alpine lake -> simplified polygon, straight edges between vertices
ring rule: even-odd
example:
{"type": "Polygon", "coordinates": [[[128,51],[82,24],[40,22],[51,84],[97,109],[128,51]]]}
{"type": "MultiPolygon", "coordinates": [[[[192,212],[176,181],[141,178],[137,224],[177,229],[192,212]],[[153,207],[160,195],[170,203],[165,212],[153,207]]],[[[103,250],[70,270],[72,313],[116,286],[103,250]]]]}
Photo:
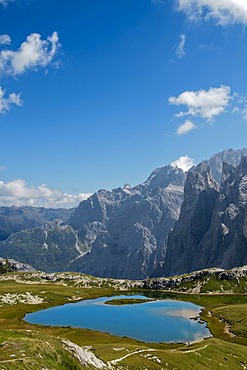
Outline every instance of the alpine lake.
{"type": "Polygon", "coordinates": [[[169,299],[158,299],[154,300],[149,298],[144,295],[134,295],[130,296],[120,295],[122,296],[104,297],[71,303],[31,313],[25,316],[24,320],[32,324],[39,324],[49,326],[58,326],[90,329],[109,333],[117,336],[133,338],[141,341],[157,343],[163,342],[170,343],[190,343],[202,340],[211,336],[210,332],[205,322],[200,321],[199,315],[202,308],[194,303],[169,299]]]}

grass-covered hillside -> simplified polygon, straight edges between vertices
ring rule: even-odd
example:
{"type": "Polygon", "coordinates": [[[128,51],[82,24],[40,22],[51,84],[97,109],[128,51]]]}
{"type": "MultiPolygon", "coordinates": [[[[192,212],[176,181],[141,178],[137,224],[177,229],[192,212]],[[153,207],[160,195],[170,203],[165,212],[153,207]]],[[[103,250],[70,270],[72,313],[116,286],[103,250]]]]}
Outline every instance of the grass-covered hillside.
{"type": "Polygon", "coordinates": [[[213,290],[224,289],[213,274],[202,283],[204,294],[187,294],[191,287],[192,282],[183,285],[183,293],[175,293],[168,291],[145,290],[145,295],[149,298],[168,298],[191,301],[204,307],[200,318],[207,321],[213,337],[200,342],[188,345],[182,344],[153,344],[141,342],[124,337],[118,337],[90,330],[67,327],[46,327],[39,325],[31,325],[22,320],[26,313],[83,299],[95,298],[101,296],[110,296],[116,294],[140,292],[144,283],[107,279],[101,279],[74,273],[56,274],[49,275],[37,272],[27,272],[25,273],[9,273],[0,275],[0,369],[26,369],[30,370],[77,369],[159,369],[242,369],[247,368],[247,297],[243,291],[247,278],[242,276],[237,286],[235,279],[228,280],[226,287],[231,294],[208,294],[211,285],[213,290]]]}

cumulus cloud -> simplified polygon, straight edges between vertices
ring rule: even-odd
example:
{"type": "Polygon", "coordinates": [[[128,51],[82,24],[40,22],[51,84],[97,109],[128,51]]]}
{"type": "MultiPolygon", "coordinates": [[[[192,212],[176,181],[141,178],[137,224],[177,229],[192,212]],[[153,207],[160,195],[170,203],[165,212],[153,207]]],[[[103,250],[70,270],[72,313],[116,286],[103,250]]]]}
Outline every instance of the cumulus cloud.
{"type": "Polygon", "coordinates": [[[192,121],[188,120],[187,120],[177,128],[176,133],[178,135],[182,135],[186,134],[197,127],[192,121]]]}
{"type": "Polygon", "coordinates": [[[1,34],[3,35],[0,35],[0,45],[9,45],[11,43],[11,39],[9,35],[5,34],[1,34]]]}
{"type": "Polygon", "coordinates": [[[14,105],[21,106],[23,102],[22,102],[20,94],[12,93],[7,96],[6,97],[6,92],[0,85],[0,114],[2,114],[10,110],[11,105],[14,105]]]}
{"type": "Polygon", "coordinates": [[[170,104],[177,105],[183,105],[187,107],[187,111],[183,112],[181,111],[176,115],[177,117],[188,116],[198,116],[206,119],[209,121],[213,120],[214,118],[224,112],[229,103],[230,99],[230,86],[222,86],[218,88],[211,88],[208,90],[190,91],[186,91],[182,93],[176,97],[170,97],[169,100],[170,104]]]}
{"type": "Polygon", "coordinates": [[[0,205],[3,206],[12,206],[10,205],[21,206],[27,205],[34,206],[38,206],[56,208],[69,208],[77,206],[81,201],[86,199],[92,194],[88,193],[84,193],[74,194],[64,193],[58,190],[53,190],[48,187],[44,184],[36,187],[28,185],[25,181],[21,179],[17,179],[9,182],[0,181],[0,205]]]}
{"type": "Polygon", "coordinates": [[[185,56],[185,51],[184,47],[185,49],[186,36],[187,35],[184,34],[180,35],[180,40],[178,45],[176,49],[176,54],[178,58],[181,58],[185,56]]]}
{"type": "Polygon", "coordinates": [[[183,11],[189,19],[193,21],[196,20],[203,19],[207,20],[211,19],[215,20],[218,25],[225,26],[236,23],[241,24],[247,24],[247,4],[246,0],[177,0],[177,7],[179,11],[183,11]]]}
{"type": "Polygon", "coordinates": [[[40,67],[45,67],[52,62],[60,46],[58,34],[57,32],[53,32],[51,36],[44,40],[41,39],[41,35],[37,33],[30,34],[25,41],[21,44],[19,49],[15,51],[5,49],[0,52],[0,73],[15,76],[23,73],[29,69],[36,69],[40,67]]]}
{"type": "Polygon", "coordinates": [[[185,172],[189,170],[191,167],[195,165],[195,160],[187,155],[183,156],[182,156],[178,159],[172,162],[171,161],[171,166],[180,168],[181,169],[185,172]]]}

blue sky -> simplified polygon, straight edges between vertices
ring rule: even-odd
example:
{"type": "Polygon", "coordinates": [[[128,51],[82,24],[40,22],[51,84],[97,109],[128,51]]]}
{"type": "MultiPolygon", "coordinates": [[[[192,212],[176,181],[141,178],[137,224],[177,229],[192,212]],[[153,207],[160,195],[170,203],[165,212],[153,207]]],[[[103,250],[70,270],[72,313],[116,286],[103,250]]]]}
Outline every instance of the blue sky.
{"type": "MultiPolygon", "coordinates": [[[[167,164],[187,155],[197,163],[226,148],[241,148],[246,146],[247,128],[247,30],[247,6],[244,0],[149,0],[41,0],[0,0],[0,190],[0,205],[25,204],[52,206],[69,206],[78,203],[85,195],[101,188],[111,189],[128,183],[134,185],[145,180],[153,169],[167,164]]],[[[178,165],[188,166],[193,160],[182,158],[178,165]]]]}

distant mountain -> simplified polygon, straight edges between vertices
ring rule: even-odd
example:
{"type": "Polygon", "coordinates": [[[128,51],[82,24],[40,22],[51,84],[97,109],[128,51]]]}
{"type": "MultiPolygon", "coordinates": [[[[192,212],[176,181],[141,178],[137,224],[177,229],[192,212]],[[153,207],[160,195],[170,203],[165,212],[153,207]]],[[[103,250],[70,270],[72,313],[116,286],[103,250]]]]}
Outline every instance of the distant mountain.
{"type": "Polygon", "coordinates": [[[72,209],[50,209],[38,207],[32,207],[28,206],[18,207],[12,206],[10,207],[0,207],[0,240],[4,240],[8,238],[13,233],[32,228],[42,225],[45,221],[51,221],[55,219],[60,219],[64,221],[69,218],[72,212],[72,209]]]}
{"type": "Polygon", "coordinates": [[[215,180],[219,183],[221,182],[221,176],[224,162],[232,165],[236,167],[240,162],[242,156],[247,156],[247,148],[243,148],[243,149],[236,150],[232,149],[225,150],[214,155],[208,160],[203,161],[202,164],[205,166],[209,166],[212,175],[215,180]]]}
{"type": "Polygon", "coordinates": [[[0,256],[13,258],[30,264],[36,268],[46,271],[77,271],[101,277],[109,277],[135,279],[143,279],[149,276],[173,275],[213,266],[228,268],[245,263],[247,226],[246,205],[246,179],[244,159],[240,163],[241,155],[247,154],[247,149],[236,151],[230,149],[215,155],[193,168],[187,173],[170,165],[156,169],[144,183],[133,187],[129,185],[109,191],[101,189],[77,207],[66,222],[47,222],[42,226],[16,233],[0,243],[0,256]],[[221,182],[219,176],[223,169],[223,173],[221,182]]]}
{"type": "Polygon", "coordinates": [[[59,271],[63,271],[67,269],[69,263],[80,256],[85,252],[73,229],[69,225],[63,226],[60,225],[61,221],[56,220],[54,221],[47,222],[41,226],[16,233],[10,236],[7,240],[0,242],[0,254],[5,258],[10,258],[30,264],[38,270],[42,270],[48,272],[59,271]]]}
{"type": "Polygon", "coordinates": [[[193,172],[189,173],[185,186],[185,198],[182,207],[179,219],[169,237],[167,251],[163,266],[157,274],[160,275],[171,276],[211,267],[218,267],[227,269],[247,264],[247,157],[242,157],[240,164],[236,167],[227,163],[223,163],[222,170],[221,186],[218,185],[213,178],[210,169],[205,162],[201,165],[195,168],[193,172]]]}

